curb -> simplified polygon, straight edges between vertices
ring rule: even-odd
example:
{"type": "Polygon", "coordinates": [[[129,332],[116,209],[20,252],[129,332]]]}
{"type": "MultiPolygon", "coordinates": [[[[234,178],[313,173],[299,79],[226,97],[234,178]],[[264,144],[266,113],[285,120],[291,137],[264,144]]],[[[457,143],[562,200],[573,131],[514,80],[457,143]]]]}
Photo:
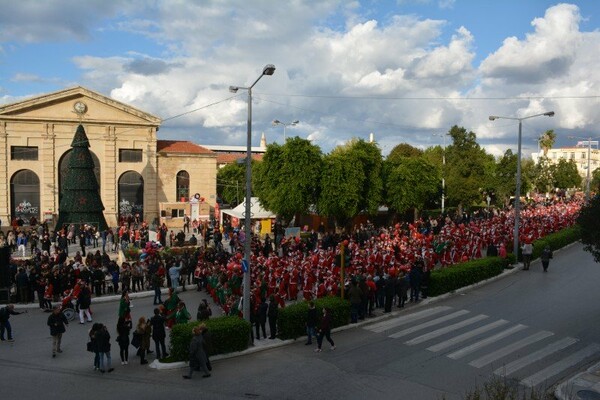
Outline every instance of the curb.
{"type": "Polygon", "coordinates": [[[555,397],[560,400],[564,400],[584,398],[578,396],[578,392],[584,390],[592,392],[600,393],[600,361],[585,371],[578,374],[566,381],[558,385],[554,393],[555,397]]]}

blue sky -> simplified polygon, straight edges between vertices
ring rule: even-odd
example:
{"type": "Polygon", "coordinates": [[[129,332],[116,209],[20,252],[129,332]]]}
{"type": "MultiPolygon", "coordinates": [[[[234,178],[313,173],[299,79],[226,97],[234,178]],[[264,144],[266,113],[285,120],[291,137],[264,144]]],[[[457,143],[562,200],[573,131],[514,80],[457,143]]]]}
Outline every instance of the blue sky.
{"type": "Polygon", "coordinates": [[[267,62],[277,65],[275,76],[263,78],[254,90],[254,141],[264,132],[269,142],[283,140],[283,128],[271,124],[272,119],[301,122],[286,133],[310,139],[326,152],[354,137],[367,139],[372,132],[385,155],[401,141],[425,148],[442,142],[437,135],[457,124],[475,132],[480,143],[496,156],[516,147],[516,124],[509,121],[489,122],[488,115],[525,116],[554,109],[556,117],[527,120],[523,127],[525,153],[537,150],[536,138],[547,129],[555,129],[559,146],[573,143],[567,136],[600,136],[600,115],[597,111],[600,94],[600,72],[596,66],[600,47],[600,1],[553,2],[544,0],[498,1],[479,0],[315,1],[234,0],[228,1],[161,1],[127,0],[74,2],[70,0],[23,0],[16,2],[5,0],[0,18],[0,105],[80,84],[165,119],[158,138],[188,140],[203,144],[245,145],[246,99],[243,93],[231,100],[228,85],[250,85],[267,62]],[[196,110],[178,119],[169,117],[196,110]]]}

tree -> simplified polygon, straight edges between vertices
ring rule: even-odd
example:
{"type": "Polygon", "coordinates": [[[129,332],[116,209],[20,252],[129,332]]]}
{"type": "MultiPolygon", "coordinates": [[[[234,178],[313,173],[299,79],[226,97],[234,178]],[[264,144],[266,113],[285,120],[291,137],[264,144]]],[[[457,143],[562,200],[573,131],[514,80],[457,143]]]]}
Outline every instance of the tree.
{"type": "Polygon", "coordinates": [[[547,130],[546,132],[539,137],[538,142],[543,153],[543,156],[546,157],[548,152],[552,147],[555,143],[556,135],[553,130],[547,130]]]}
{"type": "Polygon", "coordinates": [[[593,191],[600,191],[600,168],[596,168],[592,173],[592,178],[590,184],[590,190],[593,191]]]}
{"type": "Polygon", "coordinates": [[[582,179],[578,172],[577,167],[574,160],[566,160],[561,158],[558,163],[552,166],[553,176],[553,185],[557,188],[564,189],[578,187],[581,185],[582,179]]]}
{"type": "Polygon", "coordinates": [[[64,225],[73,224],[89,224],[95,226],[100,232],[108,228],[103,212],[104,208],[99,191],[99,186],[94,171],[94,163],[89,148],[89,142],[83,126],[79,124],[71,145],[72,151],[64,181],[63,190],[59,208],[59,215],[56,230],[62,229],[64,225]]]}
{"type": "Polygon", "coordinates": [[[481,198],[480,190],[484,184],[486,154],[476,141],[476,136],[474,132],[467,132],[465,128],[454,126],[450,129],[449,133],[453,140],[453,144],[447,147],[446,154],[446,194],[448,201],[460,207],[469,206],[481,198]]]}
{"type": "Polygon", "coordinates": [[[276,213],[289,220],[297,213],[307,213],[310,207],[315,205],[319,196],[320,184],[323,159],[320,148],[309,141],[298,137],[287,139],[285,145],[273,144],[268,145],[267,150],[261,162],[257,163],[253,176],[254,191],[264,208],[276,213]]]}
{"type": "Polygon", "coordinates": [[[582,207],[577,221],[581,230],[581,241],[584,246],[584,250],[589,252],[593,255],[596,262],[600,262],[600,229],[597,227],[600,226],[600,195],[595,195],[588,203],[582,207]]]}
{"type": "Polygon", "coordinates": [[[343,223],[362,212],[372,215],[376,214],[382,201],[383,181],[382,176],[383,162],[380,150],[375,143],[368,143],[361,139],[353,139],[344,145],[336,147],[330,154],[325,157],[324,166],[321,182],[321,192],[318,204],[319,212],[336,218],[336,221],[343,223]]]}
{"type": "Polygon", "coordinates": [[[414,207],[415,212],[423,207],[430,197],[437,196],[441,178],[439,169],[423,158],[403,158],[399,164],[391,167],[388,177],[385,182],[386,186],[387,200],[389,207],[399,212],[403,212],[414,207]]]}
{"type": "Polygon", "coordinates": [[[423,151],[406,143],[400,143],[393,148],[387,157],[387,160],[397,163],[401,162],[401,158],[406,158],[419,157],[423,155],[423,151]]]}
{"type": "MultiPolygon", "coordinates": [[[[218,170],[217,175],[217,195],[224,202],[230,204],[240,204],[245,195],[246,172],[245,163],[231,163],[218,170]]],[[[255,170],[257,162],[254,160],[251,161],[253,170],[255,170]]]]}
{"type": "Polygon", "coordinates": [[[509,148],[498,161],[498,162],[495,166],[494,176],[492,185],[489,185],[493,191],[494,196],[498,203],[506,206],[510,200],[510,197],[514,195],[516,188],[516,179],[517,155],[513,153],[509,148]]]}

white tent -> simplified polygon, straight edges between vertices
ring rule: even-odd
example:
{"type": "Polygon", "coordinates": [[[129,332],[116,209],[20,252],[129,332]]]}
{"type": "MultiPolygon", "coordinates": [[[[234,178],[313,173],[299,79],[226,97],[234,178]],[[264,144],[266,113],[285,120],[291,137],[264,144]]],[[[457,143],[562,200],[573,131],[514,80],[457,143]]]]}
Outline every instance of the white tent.
{"type": "MultiPolygon", "coordinates": [[[[251,197],[251,219],[263,219],[276,218],[276,214],[264,209],[260,203],[259,199],[256,197],[251,197]]],[[[239,219],[244,219],[245,211],[245,198],[244,201],[233,209],[228,209],[222,210],[223,214],[227,214],[239,219]]]]}

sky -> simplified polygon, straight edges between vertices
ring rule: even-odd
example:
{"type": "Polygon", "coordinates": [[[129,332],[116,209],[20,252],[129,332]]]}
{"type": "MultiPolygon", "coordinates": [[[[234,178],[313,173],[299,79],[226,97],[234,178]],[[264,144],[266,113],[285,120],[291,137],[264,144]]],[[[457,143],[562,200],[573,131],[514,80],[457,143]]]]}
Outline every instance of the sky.
{"type": "Polygon", "coordinates": [[[353,138],[369,139],[371,132],[385,156],[400,142],[422,148],[451,142],[445,135],[454,124],[476,133],[478,142],[490,153],[499,156],[508,149],[517,150],[518,121],[508,119],[488,120],[490,115],[521,118],[554,110],[555,116],[522,120],[522,143],[524,155],[538,150],[537,137],[552,128],[557,135],[556,147],[572,145],[581,137],[600,138],[600,67],[600,2],[595,0],[560,2],[541,0],[361,0],[213,0],[85,0],[0,0],[0,105],[80,85],[162,118],[158,139],[187,140],[206,145],[246,145],[247,92],[229,93],[229,86],[250,86],[261,74],[266,63],[277,66],[273,76],[263,76],[253,89],[253,146],[264,132],[268,142],[284,143],[284,126],[271,124],[273,120],[300,123],[285,128],[286,137],[298,136],[312,141],[325,153],[353,138]]]}

